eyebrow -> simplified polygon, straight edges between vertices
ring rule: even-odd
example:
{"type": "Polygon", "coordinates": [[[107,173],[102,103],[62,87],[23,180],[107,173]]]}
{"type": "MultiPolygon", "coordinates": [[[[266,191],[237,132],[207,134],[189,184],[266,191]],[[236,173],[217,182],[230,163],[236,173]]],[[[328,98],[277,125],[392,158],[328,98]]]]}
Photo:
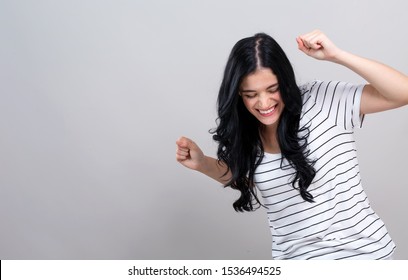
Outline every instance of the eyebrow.
{"type": "MultiPolygon", "coordinates": [[[[241,93],[250,93],[257,92],[256,90],[252,90],[248,89],[249,90],[240,90],[241,93]]],[[[268,90],[274,87],[278,86],[278,83],[274,83],[276,84],[273,84],[267,87],[267,91],[268,90]]]]}

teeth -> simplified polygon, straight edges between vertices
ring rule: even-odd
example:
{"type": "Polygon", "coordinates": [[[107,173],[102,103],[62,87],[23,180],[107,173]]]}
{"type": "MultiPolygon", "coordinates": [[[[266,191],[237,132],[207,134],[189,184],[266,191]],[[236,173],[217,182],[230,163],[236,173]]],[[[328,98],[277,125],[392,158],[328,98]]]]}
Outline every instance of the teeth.
{"type": "Polygon", "coordinates": [[[272,112],[272,110],[273,112],[276,106],[275,106],[270,109],[265,111],[261,110],[258,111],[262,114],[268,114],[272,112]]]}

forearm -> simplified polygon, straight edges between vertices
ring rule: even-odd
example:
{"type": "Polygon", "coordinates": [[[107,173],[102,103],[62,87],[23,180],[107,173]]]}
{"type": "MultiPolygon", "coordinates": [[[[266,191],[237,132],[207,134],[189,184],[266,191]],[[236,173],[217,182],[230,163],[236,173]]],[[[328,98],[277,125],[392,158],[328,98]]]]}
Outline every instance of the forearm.
{"type": "Polygon", "coordinates": [[[355,55],[341,50],[336,57],[332,58],[331,60],[348,68],[363,78],[377,90],[380,95],[390,102],[394,103],[396,106],[400,106],[408,104],[408,76],[388,66],[378,62],[355,55]]]}
{"type": "Polygon", "coordinates": [[[321,60],[325,60],[337,63],[347,67],[365,79],[370,84],[365,88],[364,101],[363,112],[377,112],[402,106],[408,104],[408,77],[394,69],[381,63],[358,56],[344,51],[338,48],[319,30],[315,30],[311,32],[300,36],[297,39],[299,49],[311,57],[321,60]]]}
{"type": "Polygon", "coordinates": [[[224,185],[229,182],[232,176],[230,171],[225,163],[221,162],[216,159],[211,157],[205,156],[204,161],[202,165],[196,170],[219,182],[224,185]]]}

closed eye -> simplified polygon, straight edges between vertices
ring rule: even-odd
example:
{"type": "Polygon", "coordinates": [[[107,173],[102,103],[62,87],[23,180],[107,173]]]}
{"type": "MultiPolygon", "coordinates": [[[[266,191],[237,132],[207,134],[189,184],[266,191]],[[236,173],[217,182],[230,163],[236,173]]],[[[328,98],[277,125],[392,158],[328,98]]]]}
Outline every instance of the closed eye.
{"type": "Polygon", "coordinates": [[[256,97],[256,94],[244,94],[243,96],[246,98],[251,99],[256,97]]]}
{"type": "MultiPolygon", "coordinates": [[[[257,91],[250,89],[241,89],[240,91],[240,95],[244,97],[249,99],[253,98],[257,96],[257,91]]],[[[266,88],[266,90],[267,92],[272,94],[278,92],[279,90],[279,85],[278,83],[274,83],[266,88]]]]}
{"type": "Polygon", "coordinates": [[[279,91],[279,87],[276,83],[276,85],[274,85],[268,88],[268,92],[271,93],[275,93],[279,91]]]}

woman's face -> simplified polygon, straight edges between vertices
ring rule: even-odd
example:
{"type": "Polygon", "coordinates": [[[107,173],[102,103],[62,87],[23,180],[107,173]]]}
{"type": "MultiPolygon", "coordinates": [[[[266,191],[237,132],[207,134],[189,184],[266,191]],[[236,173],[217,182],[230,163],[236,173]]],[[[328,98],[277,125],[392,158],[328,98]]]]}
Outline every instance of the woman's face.
{"type": "Polygon", "coordinates": [[[261,68],[250,74],[243,79],[240,86],[240,94],[242,97],[243,102],[248,111],[260,121],[264,125],[271,128],[276,128],[281,114],[284,108],[284,104],[281,98],[278,81],[276,75],[268,68],[261,68]]]}

